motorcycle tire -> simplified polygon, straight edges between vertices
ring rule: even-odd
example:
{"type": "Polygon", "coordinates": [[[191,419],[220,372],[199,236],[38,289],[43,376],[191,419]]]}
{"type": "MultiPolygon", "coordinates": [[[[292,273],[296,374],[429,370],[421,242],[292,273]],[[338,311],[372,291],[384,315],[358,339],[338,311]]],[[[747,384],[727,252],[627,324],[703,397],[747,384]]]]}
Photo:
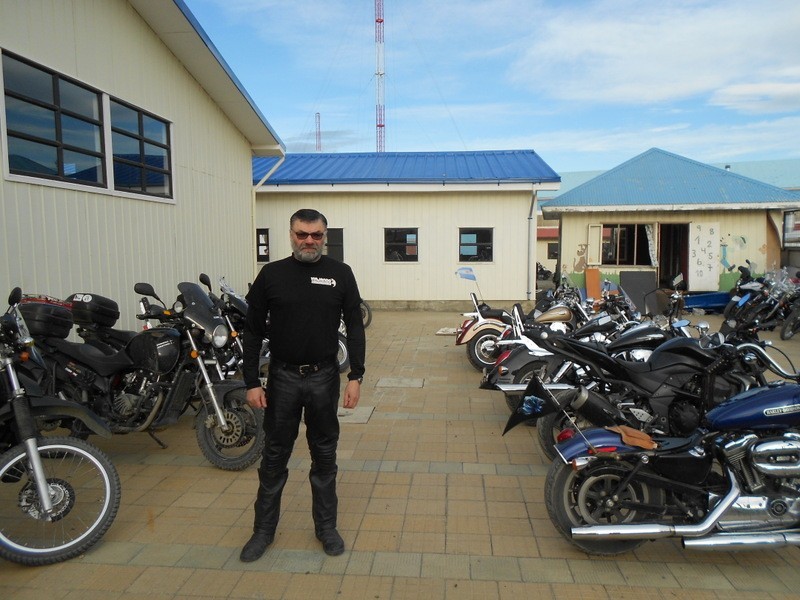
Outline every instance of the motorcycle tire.
{"type": "Polygon", "coordinates": [[[197,442],[205,458],[217,468],[230,471],[239,471],[251,466],[261,457],[266,439],[266,435],[263,426],[263,409],[253,409],[246,403],[246,391],[243,387],[228,391],[222,402],[222,410],[227,420],[232,426],[231,432],[224,432],[217,424],[210,427],[207,424],[216,423],[215,415],[210,415],[205,404],[201,405],[196,417],[195,426],[197,442]]]}
{"type": "Polygon", "coordinates": [[[0,456],[0,558],[30,566],[42,566],[67,560],[85,552],[102,538],[116,517],[120,505],[121,489],[119,474],[107,456],[92,444],[68,437],[39,438],[36,442],[51,493],[54,511],[46,520],[41,514],[39,498],[34,482],[29,478],[28,458],[23,444],[15,445],[0,456]]]}
{"type": "Polygon", "coordinates": [[[469,362],[477,370],[481,371],[485,368],[491,367],[495,363],[496,342],[502,333],[499,329],[490,328],[482,331],[470,340],[467,344],[466,350],[469,362]]]}
{"type": "Polygon", "coordinates": [[[349,352],[347,346],[347,339],[345,335],[339,332],[338,337],[338,347],[337,360],[339,372],[342,373],[348,370],[350,365],[349,352]]]}
{"type": "MultiPolygon", "coordinates": [[[[544,381],[548,381],[548,374],[552,359],[545,358],[541,359],[535,359],[519,368],[513,378],[513,384],[525,384],[529,383],[534,373],[544,381]]],[[[506,403],[510,412],[515,412],[522,398],[522,394],[510,394],[506,396],[506,403]]],[[[536,424],[528,421],[532,425],[536,424]]]]}
{"type": "Polygon", "coordinates": [[[365,329],[371,324],[372,318],[372,313],[371,309],[369,305],[366,301],[362,300],[360,304],[360,308],[361,314],[365,329]]]}
{"type": "Polygon", "coordinates": [[[552,523],[565,539],[584,552],[593,555],[615,555],[631,551],[643,544],[646,540],[635,539],[629,540],[606,538],[598,541],[572,537],[572,527],[587,525],[616,525],[628,523],[644,522],[654,516],[636,510],[630,503],[653,506],[663,506],[664,494],[662,489],[653,487],[634,478],[626,484],[622,491],[614,495],[621,481],[630,475],[630,466],[623,463],[615,464],[604,461],[577,470],[560,460],[552,463],[548,471],[545,486],[545,504],[552,523]]]}
{"type": "Polygon", "coordinates": [[[736,319],[737,315],[743,310],[744,306],[741,308],[738,304],[740,300],[735,300],[731,299],[725,306],[722,313],[724,320],[732,319],[736,319]]]}
{"type": "Polygon", "coordinates": [[[800,329],[800,305],[794,307],[784,322],[780,332],[780,338],[783,340],[790,340],[800,329]]]}

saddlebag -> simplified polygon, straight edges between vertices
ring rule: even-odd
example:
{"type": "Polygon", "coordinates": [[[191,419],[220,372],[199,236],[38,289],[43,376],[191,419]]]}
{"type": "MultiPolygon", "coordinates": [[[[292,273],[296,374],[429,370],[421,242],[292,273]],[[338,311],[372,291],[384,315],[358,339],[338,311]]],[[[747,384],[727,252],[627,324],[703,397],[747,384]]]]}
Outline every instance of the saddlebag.
{"type": "Polygon", "coordinates": [[[120,315],[118,304],[113,300],[96,294],[82,293],[77,293],[68,297],[66,301],[71,302],[73,318],[76,324],[85,326],[92,325],[97,325],[103,327],[113,327],[116,323],[120,315]]]}
{"type": "Polygon", "coordinates": [[[19,304],[19,309],[31,335],[35,337],[55,337],[63,339],[67,338],[73,326],[73,318],[70,309],[62,303],[25,301],[19,304]]]}

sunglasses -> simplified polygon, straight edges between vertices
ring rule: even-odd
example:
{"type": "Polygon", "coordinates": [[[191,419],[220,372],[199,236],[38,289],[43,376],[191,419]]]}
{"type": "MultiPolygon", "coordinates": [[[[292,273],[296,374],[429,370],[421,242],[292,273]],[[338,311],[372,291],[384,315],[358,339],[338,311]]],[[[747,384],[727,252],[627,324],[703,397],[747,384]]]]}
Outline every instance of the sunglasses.
{"type": "Polygon", "coordinates": [[[326,234],[323,232],[312,232],[314,233],[291,231],[299,240],[305,240],[309,237],[316,241],[322,240],[326,234]]]}

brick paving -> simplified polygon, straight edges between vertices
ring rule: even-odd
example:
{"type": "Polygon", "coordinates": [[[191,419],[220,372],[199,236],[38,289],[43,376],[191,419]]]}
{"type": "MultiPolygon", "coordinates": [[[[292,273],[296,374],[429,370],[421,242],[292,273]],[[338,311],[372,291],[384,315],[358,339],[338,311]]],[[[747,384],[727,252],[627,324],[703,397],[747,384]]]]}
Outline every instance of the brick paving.
{"type": "MultiPolygon", "coordinates": [[[[0,561],[0,598],[18,600],[47,598],[52,600],[249,598],[290,599],[533,598],[772,599],[800,598],[800,553],[797,548],[740,552],[704,552],[685,550],[672,539],[647,543],[631,554],[610,558],[590,558],[562,539],[549,521],[541,498],[547,464],[539,453],[532,428],[518,427],[505,437],[500,434],[508,414],[502,394],[478,389],[479,374],[468,364],[463,347],[456,347],[452,336],[435,335],[438,330],[460,324],[459,313],[379,311],[368,329],[367,373],[360,402],[369,419],[344,418],[339,455],[340,530],[348,548],[343,556],[327,557],[314,537],[307,476],[310,461],[302,432],[294,452],[276,541],[259,561],[247,564],[238,561],[239,550],[250,534],[257,477],[255,467],[235,474],[215,469],[201,457],[188,415],[175,427],[158,434],[170,447],[163,451],[144,433],[93,440],[111,456],[123,480],[123,499],[117,519],[101,542],[81,557],[56,565],[32,568],[0,561]]],[[[800,365],[800,339],[777,343],[800,365]]]]}

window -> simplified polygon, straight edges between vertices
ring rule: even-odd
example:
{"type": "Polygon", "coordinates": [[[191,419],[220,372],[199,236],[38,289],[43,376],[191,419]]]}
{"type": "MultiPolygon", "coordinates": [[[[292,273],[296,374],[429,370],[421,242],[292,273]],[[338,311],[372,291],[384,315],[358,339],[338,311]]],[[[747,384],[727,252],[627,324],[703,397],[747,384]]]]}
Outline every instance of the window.
{"type": "Polygon", "coordinates": [[[269,229],[265,228],[256,228],[256,254],[257,252],[256,261],[259,262],[269,262],[269,229]]]}
{"type": "Polygon", "coordinates": [[[493,258],[493,229],[489,228],[459,228],[459,261],[491,262],[493,258]]]}
{"type": "Polygon", "coordinates": [[[418,262],[418,251],[417,228],[387,228],[384,230],[385,244],[385,261],[401,261],[418,262]]]}
{"type": "Polygon", "coordinates": [[[3,53],[2,63],[5,86],[5,109],[9,167],[11,173],[96,185],[105,184],[101,104],[101,93],[38,67],[3,53]]]}
{"type": "Polygon", "coordinates": [[[646,224],[603,224],[602,229],[602,265],[651,265],[646,224]]]}
{"type": "Polygon", "coordinates": [[[328,228],[327,233],[327,240],[326,247],[328,256],[342,262],[344,261],[343,250],[343,228],[328,228]]]}
{"type": "Polygon", "coordinates": [[[166,122],[117,100],[111,100],[111,123],[115,189],[123,191],[136,192],[165,197],[171,197],[169,128],[166,122]]]}
{"type": "Polygon", "coordinates": [[[547,258],[553,260],[558,260],[559,256],[559,242],[551,242],[547,244],[547,258]]]}
{"type": "Polygon", "coordinates": [[[114,190],[172,198],[171,150],[169,123],[155,116],[116,99],[110,99],[110,115],[103,115],[104,94],[60,74],[4,52],[2,56],[5,109],[5,129],[10,173],[108,188],[113,184],[114,190]],[[110,137],[112,149],[105,148],[105,142],[110,137]],[[108,155],[112,154],[112,165],[108,165],[108,155]]]}

